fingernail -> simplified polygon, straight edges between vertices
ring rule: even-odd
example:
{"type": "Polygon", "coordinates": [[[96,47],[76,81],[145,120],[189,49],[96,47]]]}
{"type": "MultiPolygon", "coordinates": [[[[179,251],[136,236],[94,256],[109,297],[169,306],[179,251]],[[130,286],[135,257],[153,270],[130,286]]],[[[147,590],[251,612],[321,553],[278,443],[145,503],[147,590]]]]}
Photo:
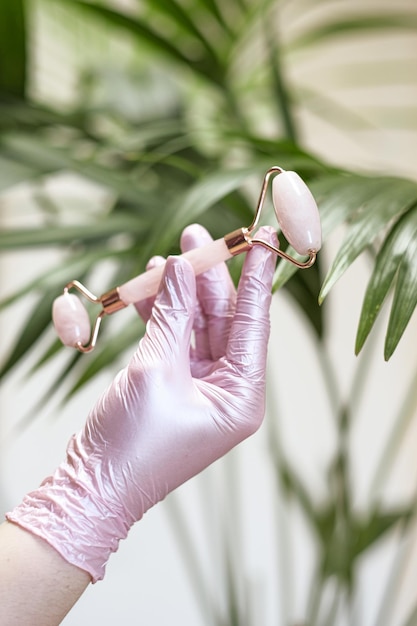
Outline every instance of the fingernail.
{"type": "MultiPolygon", "coordinates": [[[[268,284],[268,289],[275,267],[277,258],[274,252],[266,248],[259,245],[254,245],[251,251],[252,256],[253,266],[252,275],[257,277],[260,281],[268,284]]],[[[256,236],[257,239],[262,239],[275,247],[279,247],[278,237],[275,229],[271,226],[263,226],[257,231],[256,236]]]]}
{"type": "Polygon", "coordinates": [[[146,270],[149,270],[162,265],[165,263],[165,258],[161,256],[157,255],[156,255],[149,260],[146,266],[146,270]]]}
{"type": "Polygon", "coordinates": [[[212,240],[211,236],[205,228],[199,224],[193,224],[186,227],[183,232],[181,238],[181,250],[186,251],[199,247],[212,240]]]}
{"type": "Polygon", "coordinates": [[[275,229],[271,226],[263,226],[257,231],[256,236],[257,238],[261,238],[265,240],[276,247],[279,247],[279,243],[277,233],[275,229]]]}
{"type": "Polygon", "coordinates": [[[190,263],[184,258],[180,256],[169,256],[167,259],[164,272],[164,279],[162,283],[164,287],[165,297],[173,308],[183,308],[185,301],[195,296],[195,280],[194,271],[190,263]]]}

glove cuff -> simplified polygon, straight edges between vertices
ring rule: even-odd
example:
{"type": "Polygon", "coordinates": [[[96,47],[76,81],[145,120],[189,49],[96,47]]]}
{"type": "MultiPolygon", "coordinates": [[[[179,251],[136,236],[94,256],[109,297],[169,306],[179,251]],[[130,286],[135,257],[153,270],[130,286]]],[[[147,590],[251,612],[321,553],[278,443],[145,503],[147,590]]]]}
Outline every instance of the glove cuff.
{"type": "Polygon", "coordinates": [[[110,502],[91,487],[91,479],[80,461],[74,465],[74,457],[69,453],[74,450],[74,438],[68,450],[69,454],[67,460],[59,466],[53,475],[45,479],[38,489],[27,494],[19,505],[6,515],[7,520],[18,525],[49,543],[66,561],[88,572],[94,583],[104,578],[106,564],[111,554],[118,549],[119,541],[126,538],[132,522],[126,520],[126,512],[121,509],[119,503],[110,502]]]}

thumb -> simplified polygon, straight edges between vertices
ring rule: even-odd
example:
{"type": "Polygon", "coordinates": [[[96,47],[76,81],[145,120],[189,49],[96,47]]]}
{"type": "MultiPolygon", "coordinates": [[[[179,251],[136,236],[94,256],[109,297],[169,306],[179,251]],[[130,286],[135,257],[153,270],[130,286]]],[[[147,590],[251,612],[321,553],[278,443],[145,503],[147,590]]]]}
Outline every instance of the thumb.
{"type": "MultiPolygon", "coordinates": [[[[274,253],[260,246],[253,246],[246,256],[238,288],[236,311],[229,337],[229,342],[227,348],[227,357],[241,375],[248,379],[264,381],[267,349],[270,327],[269,311],[271,302],[271,289],[276,261],[276,257],[274,253]]],[[[264,227],[258,231],[260,236],[277,246],[276,232],[270,227],[264,227]]]]}
{"type": "Polygon", "coordinates": [[[163,361],[176,361],[179,357],[184,356],[188,358],[190,346],[194,315],[197,300],[196,291],[196,282],[193,268],[185,258],[172,256],[167,258],[159,289],[151,315],[147,325],[142,347],[147,352],[151,351],[153,355],[163,361]]]}

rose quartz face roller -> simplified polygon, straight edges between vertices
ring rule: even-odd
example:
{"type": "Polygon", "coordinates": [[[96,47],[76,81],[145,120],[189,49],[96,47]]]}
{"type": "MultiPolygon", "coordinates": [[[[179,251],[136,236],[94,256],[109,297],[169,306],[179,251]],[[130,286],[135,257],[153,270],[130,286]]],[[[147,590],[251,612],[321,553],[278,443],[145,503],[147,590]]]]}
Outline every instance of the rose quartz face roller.
{"type": "MultiPolygon", "coordinates": [[[[253,221],[250,226],[238,229],[200,248],[189,251],[183,255],[192,265],[197,275],[220,263],[248,250],[254,245],[261,245],[300,268],[309,268],[315,261],[316,255],[321,246],[321,228],[318,208],[311,192],[297,173],[273,166],[266,172],[253,221]],[[257,226],[264,203],[269,181],[273,175],[272,198],[277,219],[285,238],[298,254],[309,257],[304,261],[299,261],[267,242],[251,236],[257,226]]],[[[156,294],[163,272],[163,265],[154,268],[97,297],[75,279],[65,286],[64,293],[54,301],[52,316],[56,332],[64,345],[77,348],[80,352],[90,352],[95,347],[102,318],[141,300],[156,294]],[[72,288],[76,289],[90,301],[99,304],[101,308],[91,332],[89,316],[84,306],[77,296],[68,291],[72,288]]]]}

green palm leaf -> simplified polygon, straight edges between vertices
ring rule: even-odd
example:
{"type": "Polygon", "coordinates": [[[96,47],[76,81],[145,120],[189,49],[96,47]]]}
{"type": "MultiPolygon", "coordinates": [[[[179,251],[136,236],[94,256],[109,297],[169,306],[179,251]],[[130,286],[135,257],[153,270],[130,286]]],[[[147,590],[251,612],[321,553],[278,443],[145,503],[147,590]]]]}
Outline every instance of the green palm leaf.
{"type": "MultiPolygon", "coordinates": [[[[399,272],[386,339],[385,358],[390,358],[406,327],[416,304],[415,296],[417,292],[413,258],[417,218],[413,209],[417,202],[417,183],[408,180],[388,177],[363,177],[348,175],[336,175],[314,181],[311,186],[320,210],[324,243],[335,227],[347,222],[347,233],[320,290],[318,302],[322,303],[336,282],[364,250],[368,249],[390,224],[395,223],[380,249],[365,297],[356,342],[356,353],[360,351],[374,323],[378,313],[399,268],[399,272]]],[[[287,263],[280,263],[274,278],[274,290],[284,286],[297,269],[287,263]]],[[[293,256],[295,251],[288,250],[293,256]]]]}
{"type": "Polygon", "coordinates": [[[157,6],[161,9],[165,7],[165,12],[170,12],[172,18],[175,12],[176,24],[192,30],[193,34],[198,36],[198,40],[202,45],[208,58],[204,59],[204,54],[195,60],[180,45],[175,45],[169,37],[165,36],[150,26],[149,22],[138,17],[119,12],[104,5],[90,3],[86,0],[64,0],[64,1],[106,21],[110,25],[123,29],[151,46],[156,53],[162,54],[171,61],[174,60],[183,66],[196,72],[212,82],[218,84],[220,79],[217,59],[207,40],[205,40],[176,4],[170,7],[169,3],[160,1],[157,6]]]}
{"type": "MultiPolygon", "coordinates": [[[[172,244],[173,236],[177,240],[182,229],[188,224],[200,219],[211,208],[222,200],[229,194],[239,189],[254,173],[254,168],[246,167],[227,171],[223,169],[211,172],[186,189],[182,195],[174,199],[171,205],[165,208],[163,218],[159,223],[155,225],[147,245],[144,249],[145,259],[154,254],[155,250],[164,255],[172,244]]],[[[255,173],[263,172],[270,166],[265,163],[256,164],[255,173]]],[[[244,211],[251,221],[253,213],[248,215],[248,211],[244,211]]],[[[250,224],[239,224],[244,227],[250,224]]],[[[227,234],[223,231],[222,235],[227,234]]]]}
{"type": "Polygon", "coordinates": [[[113,167],[97,163],[92,159],[80,159],[76,153],[76,144],[62,147],[53,146],[41,135],[22,133],[10,132],[2,135],[0,139],[0,151],[4,158],[10,158],[27,167],[36,168],[39,174],[51,174],[63,171],[72,171],[114,192],[122,200],[131,205],[140,206],[144,212],[152,210],[158,206],[158,198],[141,184],[141,182],[134,179],[125,172],[113,167]]]}
{"type": "MultiPolygon", "coordinates": [[[[80,375],[76,378],[63,400],[64,403],[98,374],[108,367],[114,368],[115,363],[120,363],[120,358],[126,350],[131,349],[133,345],[137,344],[144,331],[144,325],[138,316],[125,326],[121,331],[117,333],[115,340],[111,341],[103,341],[97,347],[94,352],[87,356],[80,375]]],[[[67,373],[63,376],[59,380],[65,380],[67,373]]],[[[107,332],[104,327],[100,334],[107,332]]],[[[51,389],[55,388],[52,384],[51,389]]]]}
{"type": "Polygon", "coordinates": [[[339,504],[340,493],[335,493],[335,498],[320,504],[315,502],[294,469],[283,458],[279,461],[274,456],[273,461],[280,480],[288,497],[296,499],[321,545],[320,553],[322,557],[321,574],[324,580],[336,576],[343,582],[349,585],[353,575],[353,569],[357,560],[364,552],[372,547],[384,534],[388,532],[401,522],[408,522],[412,514],[413,508],[409,506],[393,510],[385,510],[380,507],[376,508],[367,515],[353,515],[349,505],[346,510],[339,504]],[[344,527],[344,532],[339,531],[344,527]]]}
{"type": "MultiPolygon", "coordinates": [[[[320,271],[321,263],[319,258],[314,265],[306,271],[299,271],[295,273],[285,286],[290,295],[291,295],[305,315],[305,319],[310,323],[318,338],[322,338],[324,329],[323,322],[323,311],[318,302],[318,294],[320,286],[320,271]]],[[[290,264],[285,261],[280,261],[278,266],[290,264]]]]}
{"type": "Polygon", "coordinates": [[[37,168],[26,165],[12,159],[0,156],[0,192],[1,192],[17,184],[38,178],[42,175],[37,168]]]}
{"type": "Polygon", "coordinates": [[[100,249],[88,251],[83,250],[70,256],[46,271],[38,275],[35,279],[31,280],[4,298],[0,299],[0,310],[6,308],[31,292],[44,292],[59,293],[64,285],[69,282],[69,279],[78,278],[85,275],[94,266],[104,259],[107,260],[116,256],[120,258],[122,255],[120,251],[111,251],[106,248],[100,247],[100,249]]]}
{"type": "Polygon", "coordinates": [[[215,18],[215,19],[222,28],[227,35],[232,36],[232,30],[231,28],[225,19],[220,9],[215,0],[199,0],[200,4],[205,7],[206,10],[209,15],[215,18]]]}
{"type": "Polygon", "coordinates": [[[342,204],[353,209],[346,237],[324,281],[320,294],[320,303],[324,300],[331,288],[358,256],[362,252],[374,242],[377,236],[392,220],[397,219],[417,202],[417,184],[412,181],[387,177],[383,178],[361,178],[357,177],[354,183],[356,187],[353,197],[355,202],[352,207],[352,198],[345,197],[343,193],[337,195],[342,204]]]}
{"type": "Polygon", "coordinates": [[[168,18],[172,20],[174,24],[200,43],[205,50],[205,52],[212,63],[217,64],[218,54],[218,49],[214,49],[208,38],[205,35],[202,28],[199,23],[203,24],[203,20],[192,21],[191,17],[192,13],[183,8],[180,3],[173,0],[152,0],[151,7],[152,11],[156,11],[168,18]]]}
{"type": "Polygon", "coordinates": [[[13,96],[24,97],[26,89],[26,19],[25,4],[24,0],[2,0],[0,7],[0,92],[1,96],[13,96]]]}
{"type": "Polygon", "coordinates": [[[325,23],[321,23],[317,26],[315,25],[296,37],[290,44],[290,49],[296,50],[315,45],[321,44],[331,38],[339,40],[341,35],[355,35],[362,34],[367,37],[371,32],[407,30],[415,31],[417,28],[417,13],[414,11],[408,11],[404,10],[400,12],[392,12],[385,14],[366,14],[349,17],[337,17],[329,20],[325,23]]]}
{"type": "Polygon", "coordinates": [[[91,243],[108,240],[118,234],[122,233],[139,234],[143,232],[144,228],[144,221],[137,216],[133,217],[130,215],[124,215],[111,215],[104,219],[95,221],[88,224],[83,224],[71,226],[60,226],[50,227],[46,226],[38,229],[23,229],[9,230],[0,234],[0,250],[14,249],[41,246],[58,246],[64,244],[70,245],[75,242],[91,243]]]}
{"type": "Polygon", "coordinates": [[[399,269],[389,321],[385,343],[384,355],[386,360],[390,358],[398,344],[413,313],[417,304],[417,266],[416,262],[417,246],[417,237],[414,237],[405,251],[399,269]]]}
{"type": "MultiPolygon", "coordinates": [[[[405,214],[392,228],[377,256],[373,272],[368,284],[362,308],[356,339],[356,354],[360,352],[375,322],[400,266],[404,265],[401,273],[410,272],[411,269],[407,263],[411,251],[413,251],[415,246],[413,242],[417,234],[417,210],[414,208],[405,214]]],[[[409,316],[405,314],[407,309],[402,310],[404,290],[404,286],[398,280],[392,309],[396,311],[395,317],[390,323],[388,334],[390,346],[389,351],[392,355],[392,347],[396,347],[400,335],[404,329],[409,316]]]]}
{"type": "Polygon", "coordinates": [[[4,377],[21,359],[38,341],[50,325],[52,304],[55,296],[49,292],[43,294],[32,308],[27,316],[20,332],[17,340],[6,360],[0,368],[0,378],[4,377]]]}
{"type": "Polygon", "coordinates": [[[371,328],[396,271],[396,264],[399,260],[399,250],[403,250],[391,315],[385,343],[385,358],[390,359],[406,327],[417,302],[416,280],[414,259],[415,245],[413,237],[415,216],[413,212],[408,213],[417,203],[417,184],[411,180],[388,178],[361,179],[357,181],[357,205],[351,217],[346,236],[323,283],[318,301],[322,302],[334,284],[355,260],[359,254],[370,247],[390,223],[400,220],[399,224],[388,238],[385,246],[383,246],[366,294],[357,336],[356,351],[360,350],[371,328]],[[399,219],[405,214],[404,221],[399,219]]]}

